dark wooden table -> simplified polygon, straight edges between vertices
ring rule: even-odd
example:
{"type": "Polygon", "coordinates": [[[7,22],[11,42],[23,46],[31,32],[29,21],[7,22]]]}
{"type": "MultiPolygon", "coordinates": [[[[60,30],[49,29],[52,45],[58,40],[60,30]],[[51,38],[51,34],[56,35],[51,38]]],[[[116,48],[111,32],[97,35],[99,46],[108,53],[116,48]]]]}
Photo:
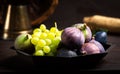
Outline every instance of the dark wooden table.
{"type": "MultiPolygon", "coordinates": [[[[75,72],[79,72],[100,71],[120,71],[120,35],[116,34],[117,35],[109,34],[108,35],[108,42],[111,46],[108,53],[103,59],[104,60],[95,66],[95,67],[83,69],[78,67],[77,68],[65,69],[63,65],[63,68],[55,68],[51,67],[51,69],[50,68],[46,70],[46,67],[38,68],[35,67],[31,58],[32,57],[28,57],[22,56],[17,54],[15,50],[10,49],[14,42],[13,40],[0,40],[0,72],[11,72],[30,71],[28,72],[35,71],[42,71],[47,72],[45,71],[51,70],[53,68],[53,71],[50,72],[59,71],[59,72],[63,71],[67,71],[71,72],[71,71],[75,72]]],[[[58,24],[59,29],[60,28],[64,28],[71,25],[75,23],[82,22],[83,17],[86,16],[97,14],[99,14],[116,17],[120,17],[120,11],[118,10],[120,6],[119,4],[119,0],[114,1],[112,0],[100,0],[102,1],[95,0],[89,1],[91,0],[77,0],[76,2],[73,0],[60,0],[57,8],[53,15],[51,15],[46,21],[42,22],[44,23],[48,26],[47,27],[55,26],[54,25],[55,20],[58,24]]],[[[33,27],[37,27],[40,25],[37,25],[33,27]]]]}

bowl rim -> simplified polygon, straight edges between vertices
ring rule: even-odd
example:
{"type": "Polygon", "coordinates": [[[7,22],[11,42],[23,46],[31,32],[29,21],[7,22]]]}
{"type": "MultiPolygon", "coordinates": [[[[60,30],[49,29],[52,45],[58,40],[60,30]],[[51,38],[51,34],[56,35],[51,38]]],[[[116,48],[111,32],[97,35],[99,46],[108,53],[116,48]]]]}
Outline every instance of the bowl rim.
{"type": "MultiPolygon", "coordinates": [[[[74,58],[85,57],[89,56],[102,55],[107,55],[109,51],[108,48],[109,50],[111,45],[109,44],[104,45],[106,46],[105,51],[105,52],[98,53],[92,54],[79,55],[75,57],[57,57],[58,58],[74,58]]],[[[38,57],[53,57],[54,58],[55,57],[56,58],[56,56],[36,56],[32,55],[20,50],[15,49],[13,45],[12,49],[13,49],[19,54],[21,54],[25,56],[38,57]]]]}

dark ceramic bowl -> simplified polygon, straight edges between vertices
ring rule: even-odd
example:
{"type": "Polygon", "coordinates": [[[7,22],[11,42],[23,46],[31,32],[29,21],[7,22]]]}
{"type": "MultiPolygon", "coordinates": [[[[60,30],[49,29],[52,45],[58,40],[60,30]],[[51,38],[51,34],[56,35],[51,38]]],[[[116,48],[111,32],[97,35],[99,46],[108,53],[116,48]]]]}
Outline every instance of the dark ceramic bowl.
{"type": "Polygon", "coordinates": [[[109,49],[111,45],[110,44],[106,44],[105,46],[104,44],[105,52],[103,53],[99,53],[95,54],[85,55],[84,56],[80,55],[76,57],[62,57],[48,56],[33,56],[25,52],[18,50],[15,51],[19,54],[18,55],[28,56],[32,58],[34,64],[39,67],[44,66],[54,66],[52,65],[57,66],[68,66],[66,67],[71,66],[77,66],[84,67],[88,66],[86,67],[93,66],[94,66],[98,64],[102,61],[103,61],[104,57],[108,54],[108,49],[109,49]]]}

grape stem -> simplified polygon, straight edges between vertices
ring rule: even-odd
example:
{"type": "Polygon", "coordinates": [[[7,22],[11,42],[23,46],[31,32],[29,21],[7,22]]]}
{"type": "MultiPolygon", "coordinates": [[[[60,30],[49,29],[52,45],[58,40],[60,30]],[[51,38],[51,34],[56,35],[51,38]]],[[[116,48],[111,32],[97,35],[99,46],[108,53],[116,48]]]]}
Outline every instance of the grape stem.
{"type": "Polygon", "coordinates": [[[57,28],[57,23],[56,22],[54,23],[56,28],[57,28]]]}

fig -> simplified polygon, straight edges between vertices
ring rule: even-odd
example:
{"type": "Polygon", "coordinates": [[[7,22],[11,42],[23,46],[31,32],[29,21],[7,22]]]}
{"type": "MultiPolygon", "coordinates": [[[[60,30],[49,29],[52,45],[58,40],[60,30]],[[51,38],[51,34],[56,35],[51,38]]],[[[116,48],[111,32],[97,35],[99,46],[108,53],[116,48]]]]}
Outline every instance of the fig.
{"type": "Polygon", "coordinates": [[[32,43],[31,44],[31,40],[32,36],[30,34],[24,33],[26,34],[21,34],[17,36],[14,42],[14,48],[17,50],[26,51],[24,52],[32,53],[33,51],[32,47],[33,48],[34,47],[32,43]],[[31,52],[31,50],[32,50],[32,51],[31,52]]]}
{"type": "Polygon", "coordinates": [[[100,49],[93,43],[87,42],[89,43],[85,43],[80,50],[81,53],[85,55],[88,54],[93,54],[100,53],[100,49]]]}
{"type": "Polygon", "coordinates": [[[72,25],[77,28],[83,32],[85,38],[85,42],[89,42],[92,38],[92,32],[89,26],[88,26],[84,23],[79,23],[72,25]]]}
{"type": "Polygon", "coordinates": [[[57,57],[76,57],[77,55],[77,53],[75,51],[69,50],[62,48],[64,49],[59,49],[57,52],[57,57]]]}
{"type": "Polygon", "coordinates": [[[101,53],[105,52],[105,50],[102,44],[94,39],[93,39],[89,42],[96,44],[95,45],[99,47],[97,48],[99,48],[101,53]]]}
{"type": "Polygon", "coordinates": [[[82,48],[80,47],[84,44],[85,40],[84,35],[78,28],[74,27],[68,27],[64,29],[61,35],[61,42],[67,47],[71,49],[77,49],[82,48]]]}

